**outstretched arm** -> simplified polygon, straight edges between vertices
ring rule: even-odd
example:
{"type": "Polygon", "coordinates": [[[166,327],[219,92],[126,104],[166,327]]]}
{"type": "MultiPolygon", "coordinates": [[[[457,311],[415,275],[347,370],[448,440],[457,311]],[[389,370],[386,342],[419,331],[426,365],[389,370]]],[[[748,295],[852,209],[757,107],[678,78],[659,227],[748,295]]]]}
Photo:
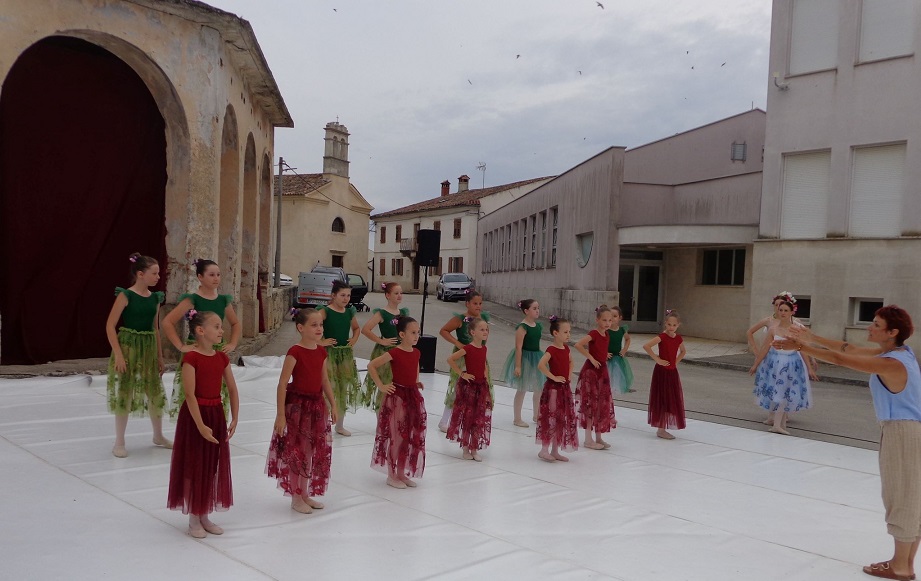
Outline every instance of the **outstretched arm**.
{"type": "Polygon", "coordinates": [[[193,346],[183,344],[175,327],[183,317],[193,306],[191,299],[187,298],[181,301],[165,316],[163,321],[162,330],[168,340],[176,350],[182,353],[191,351],[193,346]]]}

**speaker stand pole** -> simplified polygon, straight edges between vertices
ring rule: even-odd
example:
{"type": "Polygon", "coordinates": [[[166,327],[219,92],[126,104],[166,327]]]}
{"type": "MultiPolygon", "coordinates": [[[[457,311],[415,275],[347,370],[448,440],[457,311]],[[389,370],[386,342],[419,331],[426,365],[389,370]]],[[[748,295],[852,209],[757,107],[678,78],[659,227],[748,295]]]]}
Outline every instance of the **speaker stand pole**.
{"type": "Polygon", "coordinates": [[[422,311],[420,319],[420,336],[424,334],[424,324],[426,301],[427,296],[428,292],[428,266],[425,266],[424,269],[422,311]]]}

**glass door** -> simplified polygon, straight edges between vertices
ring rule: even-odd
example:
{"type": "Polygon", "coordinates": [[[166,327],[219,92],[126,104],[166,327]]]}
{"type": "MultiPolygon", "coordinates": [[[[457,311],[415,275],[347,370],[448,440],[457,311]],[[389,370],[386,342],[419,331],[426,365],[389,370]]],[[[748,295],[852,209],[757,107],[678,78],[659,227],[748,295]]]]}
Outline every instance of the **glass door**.
{"type": "Polygon", "coordinates": [[[618,282],[619,298],[619,306],[626,322],[632,331],[643,333],[657,333],[661,331],[659,322],[660,318],[660,284],[661,264],[627,264],[621,263],[619,270],[618,282]]]}

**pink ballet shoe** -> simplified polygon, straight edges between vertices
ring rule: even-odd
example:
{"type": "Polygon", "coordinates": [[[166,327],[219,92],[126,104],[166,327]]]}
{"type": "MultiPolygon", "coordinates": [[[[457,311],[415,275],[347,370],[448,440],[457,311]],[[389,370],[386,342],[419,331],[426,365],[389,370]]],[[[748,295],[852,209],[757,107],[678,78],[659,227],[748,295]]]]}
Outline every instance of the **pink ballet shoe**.
{"type": "Polygon", "coordinates": [[[192,537],[197,539],[201,539],[206,538],[207,534],[205,528],[193,528],[190,526],[188,530],[188,534],[192,537]]]}

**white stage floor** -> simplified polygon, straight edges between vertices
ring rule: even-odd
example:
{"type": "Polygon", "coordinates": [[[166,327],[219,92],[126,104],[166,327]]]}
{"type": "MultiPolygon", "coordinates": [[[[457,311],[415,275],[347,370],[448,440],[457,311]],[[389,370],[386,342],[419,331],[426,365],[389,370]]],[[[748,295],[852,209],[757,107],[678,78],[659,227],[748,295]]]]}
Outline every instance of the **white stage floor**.
{"type": "Polygon", "coordinates": [[[265,457],[274,419],[278,369],[236,368],[241,395],[241,421],[232,443],[235,506],[213,517],[226,534],[197,541],[187,535],[187,516],[165,509],[170,451],[151,446],[148,419],[130,419],[127,460],[111,456],[114,422],[105,409],[105,377],[0,380],[0,511],[0,578],[7,579],[288,579],[458,579],[785,580],[866,579],[859,566],[892,555],[883,520],[876,452],[691,420],[675,441],[657,440],[642,411],[618,409],[619,427],[607,438],[614,446],[608,451],[578,450],[568,464],[540,462],[531,430],[511,426],[512,390],[498,386],[491,445],[481,463],[461,460],[459,450],[436,429],[447,376],[423,375],[429,420],[426,469],[417,489],[398,490],[385,486],[385,477],[369,467],[376,416],[365,409],[345,419],[353,437],[335,439],[332,478],[323,509],[307,516],[292,512],[289,501],[264,474],[265,457]]]}

